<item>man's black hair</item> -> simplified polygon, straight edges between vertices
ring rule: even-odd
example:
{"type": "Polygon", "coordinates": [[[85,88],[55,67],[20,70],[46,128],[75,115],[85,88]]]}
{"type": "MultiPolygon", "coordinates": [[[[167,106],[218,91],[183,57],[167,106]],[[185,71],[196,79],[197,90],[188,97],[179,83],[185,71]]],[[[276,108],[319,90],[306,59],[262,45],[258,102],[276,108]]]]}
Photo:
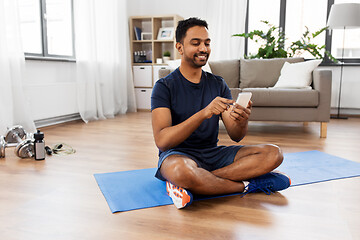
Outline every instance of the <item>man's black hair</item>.
{"type": "Polygon", "coordinates": [[[194,17],[179,21],[178,24],[176,31],[176,42],[181,42],[186,35],[187,30],[192,27],[197,26],[202,26],[208,29],[208,25],[206,21],[200,19],[195,17],[194,17]]]}

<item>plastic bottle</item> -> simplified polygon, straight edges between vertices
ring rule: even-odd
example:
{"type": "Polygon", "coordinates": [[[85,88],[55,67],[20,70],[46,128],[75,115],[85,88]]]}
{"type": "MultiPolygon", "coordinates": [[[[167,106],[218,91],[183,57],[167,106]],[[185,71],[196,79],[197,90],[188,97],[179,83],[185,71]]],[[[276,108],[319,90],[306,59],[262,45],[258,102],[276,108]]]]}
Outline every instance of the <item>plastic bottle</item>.
{"type": "Polygon", "coordinates": [[[44,139],[44,134],[38,130],[37,129],[37,133],[34,133],[34,140],[35,138],[34,144],[35,156],[35,160],[44,160],[45,158],[45,143],[43,139],[44,139]]]}

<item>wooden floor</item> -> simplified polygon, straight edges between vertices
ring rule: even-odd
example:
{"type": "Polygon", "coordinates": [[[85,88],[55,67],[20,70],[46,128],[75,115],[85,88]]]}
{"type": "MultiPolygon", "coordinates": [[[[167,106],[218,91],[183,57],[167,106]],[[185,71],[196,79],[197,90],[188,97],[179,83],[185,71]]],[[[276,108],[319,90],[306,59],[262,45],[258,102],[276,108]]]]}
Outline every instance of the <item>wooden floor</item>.
{"type": "MultiPolygon", "coordinates": [[[[186,209],[178,210],[172,205],[112,214],[92,174],[156,167],[157,161],[157,150],[154,144],[152,135],[150,113],[142,112],[119,116],[113,119],[85,124],[80,121],[44,128],[46,144],[51,145],[60,142],[68,143],[77,150],[76,154],[65,156],[52,156],[43,161],[36,161],[29,159],[20,159],[14,156],[13,149],[6,149],[7,158],[0,160],[0,240],[22,239],[52,239],[220,239],[328,239],[360,239],[360,177],[294,187],[270,196],[263,194],[250,194],[243,198],[235,196],[195,202],[186,209]]],[[[360,119],[351,119],[345,120],[332,120],[328,125],[327,139],[319,139],[320,125],[315,123],[304,126],[300,123],[268,123],[251,122],[248,135],[241,144],[276,143],[286,153],[313,150],[318,150],[354,161],[360,162],[360,119]]],[[[220,144],[232,144],[223,129],[220,134],[220,144]]]]}

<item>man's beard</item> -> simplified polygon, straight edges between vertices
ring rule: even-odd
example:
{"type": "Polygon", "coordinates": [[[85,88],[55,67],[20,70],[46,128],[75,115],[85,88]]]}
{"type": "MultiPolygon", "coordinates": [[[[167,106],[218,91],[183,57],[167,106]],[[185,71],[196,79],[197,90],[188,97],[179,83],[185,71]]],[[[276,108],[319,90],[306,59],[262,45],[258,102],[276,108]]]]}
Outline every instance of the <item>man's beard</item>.
{"type": "Polygon", "coordinates": [[[205,65],[206,65],[207,61],[208,61],[209,53],[197,53],[193,55],[193,58],[187,58],[187,61],[191,63],[192,66],[196,68],[200,68],[205,65]],[[202,60],[199,59],[199,57],[204,57],[204,59],[202,60]]]}

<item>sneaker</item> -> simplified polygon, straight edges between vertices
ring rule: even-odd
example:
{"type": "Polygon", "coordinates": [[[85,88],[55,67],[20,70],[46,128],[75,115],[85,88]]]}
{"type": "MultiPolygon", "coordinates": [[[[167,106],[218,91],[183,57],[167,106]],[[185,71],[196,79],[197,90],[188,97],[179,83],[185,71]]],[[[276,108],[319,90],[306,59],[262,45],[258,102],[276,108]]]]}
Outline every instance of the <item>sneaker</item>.
{"type": "Polygon", "coordinates": [[[249,184],[245,187],[244,193],[243,191],[243,196],[247,194],[247,193],[260,192],[264,192],[268,195],[269,195],[274,192],[286,189],[287,188],[291,185],[291,180],[288,176],[283,173],[273,171],[273,172],[268,173],[252,179],[248,180],[249,184]]]}
{"type": "Polygon", "coordinates": [[[193,199],[193,197],[191,193],[183,188],[176,186],[167,181],[166,183],[166,187],[168,195],[172,198],[174,205],[179,209],[183,208],[191,204],[193,199]]]}

